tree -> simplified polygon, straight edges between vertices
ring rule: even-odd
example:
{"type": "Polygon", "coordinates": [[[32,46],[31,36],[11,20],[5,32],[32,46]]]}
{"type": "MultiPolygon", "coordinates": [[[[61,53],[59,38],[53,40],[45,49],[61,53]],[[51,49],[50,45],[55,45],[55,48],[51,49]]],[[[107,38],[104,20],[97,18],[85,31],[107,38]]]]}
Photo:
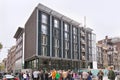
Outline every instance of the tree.
{"type": "Polygon", "coordinates": [[[3,46],[0,42],[0,51],[3,47],[3,46]]]}
{"type": "Polygon", "coordinates": [[[5,71],[5,65],[2,63],[0,63],[0,71],[5,71]]]}

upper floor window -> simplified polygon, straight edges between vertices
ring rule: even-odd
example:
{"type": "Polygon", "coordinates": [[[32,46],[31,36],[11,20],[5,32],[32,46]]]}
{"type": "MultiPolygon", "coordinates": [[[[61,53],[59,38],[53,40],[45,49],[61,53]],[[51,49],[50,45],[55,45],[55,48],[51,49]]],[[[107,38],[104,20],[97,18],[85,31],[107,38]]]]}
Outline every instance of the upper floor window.
{"type": "Polygon", "coordinates": [[[69,42],[67,41],[65,41],[65,49],[69,49],[69,42]]]}
{"type": "Polygon", "coordinates": [[[76,45],[78,44],[74,44],[74,51],[77,51],[78,46],[76,45]]]}
{"type": "Polygon", "coordinates": [[[74,59],[78,59],[78,53],[76,52],[74,52],[74,59]]]}
{"type": "Polygon", "coordinates": [[[47,56],[47,47],[46,46],[42,46],[41,51],[43,55],[43,56],[47,56]]]}
{"type": "Polygon", "coordinates": [[[69,57],[68,56],[68,50],[65,50],[65,58],[69,57]]]}
{"type": "Polygon", "coordinates": [[[91,35],[89,33],[88,36],[89,40],[91,40],[91,35]]]}
{"type": "Polygon", "coordinates": [[[42,39],[41,37],[42,41],[42,43],[43,45],[47,45],[47,36],[46,35],[42,35],[42,39]]]}
{"type": "Polygon", "coordinates": [[[59,28],[59,20],[55,19],[54,20],[54,27],[59,28]]]}
{"type": "Polygon", "coordinates": [[[59,49],[55,49],[55,57],[59,57],[59,49]]]}
{"type": "Polygon", "coordinates": [[[65,40],[69,40],[69,35],[70,34],[66,33],[64,34],[65,40]]]}
{"type": "Polygon", "coordinates": [[[74,35],[73,38],[75,39],[73,40],[76,44],[77,42],[77,36],[74,35]]]}
{"type": "Polygon", "coordinates": [[[69,31],[69,25],[65,23],[64,26],[64,31],[70,32],[69,31]]]}
{"type": "Polygon", "coordinates": [[[58,29],[54,29],[54,33],[53,33],[55,37],[59,37],[60,35],[60,31],[58,29]]]}
{"type": "Polygon", "coordinates": [[[73,34],[77,34],[77,28],[75,27],[73,27],[73,34]]]}
{"type": "Polygon", "coordinates": [[[47,34],[47,26],[45,25],[41,25],[41,28],[42,34],[47,34]]]}
{"type": "Polygon", "coordinates": [[[57,39],[55,39],[55,47],[59,47],[59,40],[57,39]]]}
{"type": "Polygon", "coordinates": [[[47,16],[47,15],[43,13],[42,16],[42,23],[47,24],[48,17],[47,16]]]}

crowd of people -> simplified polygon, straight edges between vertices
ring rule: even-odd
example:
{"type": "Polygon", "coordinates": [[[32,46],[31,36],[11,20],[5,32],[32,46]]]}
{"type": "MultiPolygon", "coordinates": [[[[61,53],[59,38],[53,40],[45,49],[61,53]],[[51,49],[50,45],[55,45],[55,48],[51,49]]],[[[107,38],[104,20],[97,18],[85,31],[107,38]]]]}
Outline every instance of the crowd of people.
{"type": "MultiPolygon", "coordinates": [[[[23,73],[20,73],[19,75],[19,79],[22,80],[75,80],[77,77],[77,80],[92,80],[92,77],[93,75],[91,71],[84,71],[80,73],[77,73],[70,70],[64,71],[66,70],[56,70],[54,69],[49,71],[47,70],[35,70],[31,73],[27,71],[23,73]]],[[[107,75],[109,80],[115,80],[115,74],[113,70],[113,67],[111,67],[110,66],[109,71],[107,75]]],[[[99,80],[103,80],[104,72],[101,70],[100,69],[97,75],[98,79],[99,80]]]]}
{"type": "Polygon", "coordinates": [[[45,70],[43,70],[37,71],[39,70],[34,70],[31,75],[27,72],[25,73],[21,73],[19,77],[20,79],[25,80],[32,80],[30,79],[35,80],[74,80],[74,78],[72,78],[77,76],[77,73],[72,74],[74,73],[73,72],[69,70],[68,71],[60,70],[56,70],[54,69],[49,71],[45,70]]]}
{"type": "MultiPolygon", "coordinates": [[[[109,70],[107,75],[109,80],[115,80],[116,75],[114,71],[113,70],[113,66],[109,67],[108,70],[109,70]]],[[[103,78],[104,74],[102,70],[99,71],[97,77],[98,75],[98,80],[103,80],[103,78]]]]}
{"type": "Polygon", "coordinates": [[[91,78],[92,74],[90,70],[90,72],[87,72],[77,73],[70,70],[64,71],[66,70],[56,70],[54,69],[49,71],[45,70],[41,70],[37,71],[39,70],[34,70],[32,73],[28,72],[27,71],[23,73],[19,73],[19,79],[22,80],[75,80],[73,79],[79,78],[81,80],[92,80],[92,76],[91,78]]]}

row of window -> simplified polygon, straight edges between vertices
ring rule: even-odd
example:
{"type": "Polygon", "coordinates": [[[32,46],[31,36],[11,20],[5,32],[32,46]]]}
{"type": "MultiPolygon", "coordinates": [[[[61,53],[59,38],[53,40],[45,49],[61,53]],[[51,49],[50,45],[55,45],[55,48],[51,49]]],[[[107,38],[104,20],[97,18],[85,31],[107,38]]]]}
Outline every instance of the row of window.
{"type": "MultiPolygon", "coordinates": [[[[41,33],[42,31],[41,38],[41,55],[46,56],[47,56],[47,52],[48,54],[47,49],[48,51],[47,47],[48,48],[47,42],[48,44],[48,29],[50,29],[48,26],[49,20],[47,19],[49,19],[48,15],[47,15],[44,13],[42,13],[41,16],[41,33]]],[[[55,18],[53,18],[53,38],[52,36],[53,40],[53,42],[54,50],[53,48],[54,53],[52,54],[56,57],[59,57],[60,55],[60,43],[61,37],[60,39],[61,32],[60,25],[61,23],[59,22],[61,21],[55,18]]],[[[65,42],[63,45],[64,45],[65,49],[64,53],[66,54],[62,57],[69,58],[70,58],[70,25],[64,22],[63,25],[63,32],[64,30],[63,34],[64,38],[63,38],[65,42]]],[[[78,59],[78,34],[77,36],[78,32],[78,28],[77,27],[73,27],[72,29],[73,35],[73,39],[72,37],[73,41],[73,53],[74,57],[72,58],[77,59],[78,59]]]]}
{"type": "MultiPolygon", "coordinates": [[[[60,49],[58,48],[54,48],[53,51],[55,53],[51,54],[55,57],[60,57],[60,49]]],[[[41,52],[42,54],[40,55],[47,56],[49,55],[47,55],[48,51],[47,53],[47,47],[46,46],[42,46],[41,48],[41,52]]],[[[63,57],[66,58],[71,58],[69,56],[71,55],[70,52],[69,48],[68,50],[65,50],[63,57]]],[[[78,52],[76,50],[74,53],[74,59],[78,59],[78,52]]]]}
{"type": "Polygon", "coordinates": [[[17,39],[16,44],[19,44],[21,41],[22,43],[23,37],[24,36],[21,36],[17,39]]]}
{"type": "MultiPolygon", "coordinates": [[[[48,14],[47,16],[44,12],[41,17],[42,17],[41,22],[42,23],[41,28],[43,34],[47,34],[47,28],[48,30],[47,25],[49,20],[48,19],[48,14]]],[[[53,23],[53,24],[55,28],[59,28],[60,26],[60,21],[58,19],[54,18],[53,23]]],[[[64,23],[64,30],[65,32],[69,32],[70,30],[70,25],[66,23],[64,23]]],[[[73,27],[73,34],[77,34],[77,28],[75,27],[73,27]]]]}

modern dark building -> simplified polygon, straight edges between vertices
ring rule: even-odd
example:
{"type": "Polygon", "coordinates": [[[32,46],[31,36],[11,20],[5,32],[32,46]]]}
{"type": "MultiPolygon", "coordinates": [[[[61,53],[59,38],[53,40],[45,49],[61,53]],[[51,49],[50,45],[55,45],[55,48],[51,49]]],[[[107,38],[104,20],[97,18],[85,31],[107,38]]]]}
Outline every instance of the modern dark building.
{"type": "Polygon", "coordinates": [[[25,60],[25,68],[40,69],[54,69],[52,68],[59,69],[68,69],[77,70],[81,68],[88,68],[89,65],[92,69],[92,62],[96,59],[92,60],[93,58],[92,54],[96,55],[95,51],[93,51],[96,45],[95,38],[91,38],[96,36],[92,33],[92,29],[82,26],[81,25],[81,24],[59,13],[41,4],[39,4],[34,10],[32,14],[28,20],[25,25],[25,52],[24,56],[25,60]]]}

